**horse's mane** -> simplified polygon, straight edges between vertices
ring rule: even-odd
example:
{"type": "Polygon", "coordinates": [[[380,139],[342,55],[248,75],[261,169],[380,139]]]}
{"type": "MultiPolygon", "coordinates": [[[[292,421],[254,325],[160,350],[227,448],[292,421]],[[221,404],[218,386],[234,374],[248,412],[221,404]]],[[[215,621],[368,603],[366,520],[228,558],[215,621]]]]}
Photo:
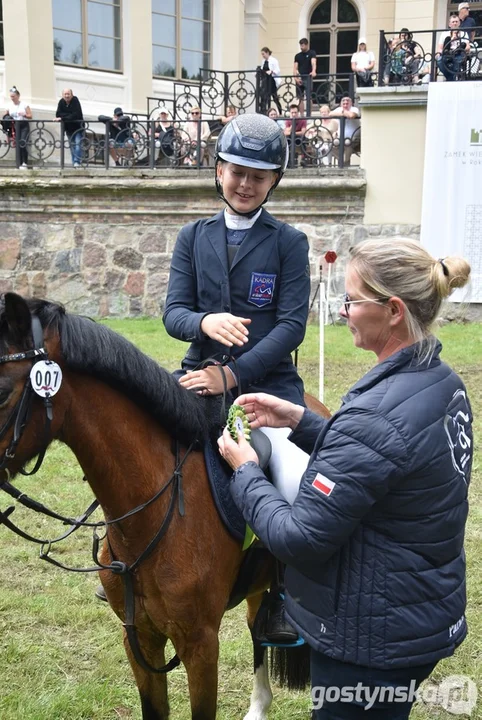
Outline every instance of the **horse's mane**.
{"type": "MultiPolygon", "coordinates": [[[[56,329],[60,336],[62,355],[68,367],[75,371],[96,377],[125,395],[147,412],[174,437],[187,444],[205,438],[219,423],[219,405],[182,388],[172,375],[123,337],[105,326],[85,317],[66,313],[63,305],[30,298],[28,304],[32,313],[38,316],[43,327],[56,329]]],[[[117,421],[113,414],[113,422],[117,421]]]]}

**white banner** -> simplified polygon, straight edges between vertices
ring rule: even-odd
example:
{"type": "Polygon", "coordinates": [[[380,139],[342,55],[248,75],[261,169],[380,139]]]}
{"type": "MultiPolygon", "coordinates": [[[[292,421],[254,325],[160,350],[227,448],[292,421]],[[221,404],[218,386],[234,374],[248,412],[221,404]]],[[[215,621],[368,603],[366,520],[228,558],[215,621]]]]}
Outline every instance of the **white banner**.
{"type": "MultiPolygon", "coordinates": [[[[434,257],[442,258],[448,255],[462,255],[472,266],[470,287],[455,291],[450,300],[457,302],[482,302],[482,82],[463,82],[434,82],[429,84],[427,117],[422,210],[421,242],[434,257]]],[[[406,167],[407,178],[411,170],[406,167]]]]}

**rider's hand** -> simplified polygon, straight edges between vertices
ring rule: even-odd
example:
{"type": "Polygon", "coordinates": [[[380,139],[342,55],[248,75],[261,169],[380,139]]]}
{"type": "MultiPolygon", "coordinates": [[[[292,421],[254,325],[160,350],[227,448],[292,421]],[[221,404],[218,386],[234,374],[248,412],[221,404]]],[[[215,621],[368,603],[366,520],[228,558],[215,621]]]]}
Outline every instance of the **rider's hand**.
{"type": "Polygon", "coordinates": [[[230,313],[212,313],[205,316],[201,323],[201,329],[203,333],[212,339],[229,347],[236,345],[241,347],[248,342],[248,330],[246,326],[251,323],[251,319],[234,316],[230,313]]]}
{"type": "Polygon", "coordinates": [[[251,461],[259,464],[258,455],[240,432],[238,436],[238,442],[235,442],[226,427],[222,435],[218,440],[219,451],[221,455],[231,467],[234,471],[246,462],[251,461]]]}
{"type": "Polygon", "coordinates": [[[236,384],[234,377],[229,368],[219,365],[214,365],[198,370],[188,372],[180,378],[179,383],[185,388],[189,390],[196,390],[198,394],[205,395],[218,395],[224,392],[224,385],[221,373],[224,374],[226,381],[226,389],[231,390],[236,384]]]}
{"type": "Polygon", "coordinates": [[[247,415],[251,428],[268,427],[276,428],[281,427],[289,427],[294,431],[303,416],[305,408],[301,406],[265,393],[255,393],[242,395],[236,399],[236,404],[243,407],[247,415]]]}

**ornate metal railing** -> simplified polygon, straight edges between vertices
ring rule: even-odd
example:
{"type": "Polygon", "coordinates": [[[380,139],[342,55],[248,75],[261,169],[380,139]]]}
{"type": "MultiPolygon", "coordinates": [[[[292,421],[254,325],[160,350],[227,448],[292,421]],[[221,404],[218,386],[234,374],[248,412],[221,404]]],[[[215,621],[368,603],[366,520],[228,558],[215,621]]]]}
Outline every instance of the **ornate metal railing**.
{"type": "MultiPolygon", "coordinates": [[[[216,140],[224,124],[215,120],[185,121],[170,121],[163,126],[158,121],[135,115],[124,118],[125,125],[121,130],[108,118],[104,122],[86,121],[78,129],[66,132],[64,123],[51,120],[2,121],[3,134],[0,133],[0,167],[15,167],[25,169],[49,167],[67,167],[116,169],[121,168],[157,168],[200,169],[214,166],[216,140]]],[[[281,118],[277,121],[287,136],[289,147],[289,168],[302,167],[321,168],[335,165],[341,168],[350,163],[351,157],[360,152],[360,128],[356,127],[350,134],[344,117],[337,118],[337,123],[317,115],[300,118],[281,118]]]]}
{"type": "Polygon", "coordinates": [[[482,34],[482,25],[470,28],[450,28],[411,32],[390,32],[380,30],[378,76],[378,85],[405,85],[422,84],[444,78],[448,81],[473,80],[482,80],[482,44],[479,39],[482,34]]]}
{"type": "Polygon", "coordinates": [[[201,80],[198,84],[178,81],[164,81],[169,84],[169,89],[164,97],[147,97],[148,108],[147,113],[150,118],[156,117],[161,107],[166,108],[174,120],[186,120],[192,108],[199,105],[204,115],[212,119],[226,116],[229,106],[233,106],[237,113],[252,112],[267,113],[270,107],[276,107],[280,115],[287,114],[291,103],[303,98],[305,114],[310,115],[313,109],[326,103],[331,108],[338,104],[342,95],[348,93],[353,101],[355,90],[354,73],[338,74],[321,74],[313,78],[309,76],[298,78],[292,75],[279,76],[276,80],[275,93],[269,77],[260,69],[227,72],[214,70],[201,70],[201,80]]]}

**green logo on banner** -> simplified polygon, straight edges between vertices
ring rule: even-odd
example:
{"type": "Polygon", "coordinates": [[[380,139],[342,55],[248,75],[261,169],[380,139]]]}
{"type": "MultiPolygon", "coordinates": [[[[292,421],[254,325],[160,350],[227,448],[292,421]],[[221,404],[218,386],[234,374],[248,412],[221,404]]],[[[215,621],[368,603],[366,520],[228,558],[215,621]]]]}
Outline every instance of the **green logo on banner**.
{"type": "Polygon", "coordinates": [[[472,145],[482,145],[482,130],[476,130],[472,128],[471,130],[470,143],[472,145]]]}

